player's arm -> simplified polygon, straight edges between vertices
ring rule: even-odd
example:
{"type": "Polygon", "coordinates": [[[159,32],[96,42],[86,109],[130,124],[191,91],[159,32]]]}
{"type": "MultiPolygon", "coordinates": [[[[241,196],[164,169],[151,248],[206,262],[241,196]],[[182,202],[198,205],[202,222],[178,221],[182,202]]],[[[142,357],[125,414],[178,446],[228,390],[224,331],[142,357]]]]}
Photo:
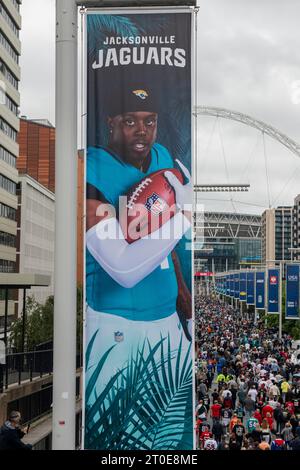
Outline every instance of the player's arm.
{"type": "Polygon", "coordinates": [[[178,256],[174,249],[172,252],[172,258],[175,269],[178,287],[178,291],[177,302],[176,306],[179,316],[183,316],[182,321],[185,328],[186,325],[190,338],[192,338],[192,303],[191,294],[185,282],[182,272],[180,262],[178,256]]]}
{"type": "Polygon", "coordinates": [[[185,314],[185,319],[188,320],[192,318],[192,307],[191,294],[185,282],[182,272],[180,262],[178,256],[174,249],[172,252],[172,259],[174,264],[176,275],[178,286],[178,294],[177,305],[178,309],[185,314]]]}
{"type": "MultiPolygon", "coordinates": [[[[175,175],[168,171],[165,172],[165,176],[174,189],[176,197],[176,204],[189,220],[191,223],[191,210],[193,199],[191,176],[187,168],[178,160],[176,160],[187,180],[188,181],[186,185],[182,185],[181,183],[175,175]]],[[[178,285],[177,312],[185,314],[185,319],[184,326],[187,330],[191,340],[192,338],[192,304],[190,292],[186,285],[182,274],[179,260],[175,252],[173,252],[172,256],[176,274],[178,285]]]]}
{"type": "Polygon", "coordinates": [[[90,253],[106,272],[117,282],[124,287],[129,288],[134,286],[160,265],[174,248],[178,242],[189,229],[191,224],[187,217],[180,211],[162,227],[152,234],[138,240],[131,244],[126,241],[119,223],[115,214],[114,207],[109,205],[106,200],[87,199],[87,226],[86,241],[87,247],[90,253]],[[163,237],[162,233],[167,233],[169,237],[163,237]]]}

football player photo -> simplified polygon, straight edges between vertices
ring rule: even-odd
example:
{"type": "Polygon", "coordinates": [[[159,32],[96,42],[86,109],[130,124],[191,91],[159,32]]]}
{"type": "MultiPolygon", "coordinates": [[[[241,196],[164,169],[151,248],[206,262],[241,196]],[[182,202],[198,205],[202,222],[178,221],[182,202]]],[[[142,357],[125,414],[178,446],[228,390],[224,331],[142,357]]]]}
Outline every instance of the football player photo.
{"type": "Polygon", "coordinates": [[[192,448],[191,392],[192,376],[191,357],[192,323],[192,303],[190,289],[187,285],[176,248],[191,231],[193,189],[190,171],[179,158],[174,158],[166,146],[158,141],[162,99],[161,84],[156,84],[143,74],[123,72],[120,79],[109,74],[111,80],[100,100],[104,116],[99,125],[101,132],[95,140],[96,145],[88,145],[86,172],[86,323],[85,448],[94,449],[181,449],[192,448]]]}

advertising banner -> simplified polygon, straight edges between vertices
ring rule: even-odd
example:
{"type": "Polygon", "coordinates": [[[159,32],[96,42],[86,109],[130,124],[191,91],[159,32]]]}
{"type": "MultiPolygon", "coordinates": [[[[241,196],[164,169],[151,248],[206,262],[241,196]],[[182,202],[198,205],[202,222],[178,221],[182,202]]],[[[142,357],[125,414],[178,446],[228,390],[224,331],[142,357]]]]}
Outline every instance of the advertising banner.
{"type": "Polygon", "coordinates": [[[225,285],[225,278],[223,275],[221,278],[221,292],[222,294],[226,294],[225,285]]]}
{"type": "Polygon", "coordinates": [[[234,297],[237,299],[241,298],[240,297],[240,275],[241,274],[238,273],[234,274],[234,297]]]}
{"type": "Polygon", "coordinates": [[[246,272],[241,272],[240,275],[240,288],[239,297],[240,301],[246,301],[246,295],[247,295],[246,291],[247,285],[246,272]]]}
{"type": "Polygon", "coordinates": [[[279,287],[280,281],[279,277],[280,277],[279,273],[280,273],[279,269],[269,269],[268,272],[268,313],[275,314],[279,313],[279,287]]]}
{"type": "Polygon", "coordinates": [[[246,275],[246,285],[247,289],[246,290],[247,292],[246,301],[248,305],[254,305],[255,301],[254,296],[255,286],[254,284],[255,276],[254,272],[247,272],[246,275]]]}
{"type": "Polygon", "coordinates": [[[235,289],[234,274],[231,274],[230,277],[230,296],[233,297],[234,297],[235,289]]]}
{"type": "Polygon", "coordinates": [[[287,263],[286,268],[286,310],[285,317],[288,319],[299,319],[299,271],[300,265],[288,265],[287,263]]]}
{"type": "Polygon", "coordinates": [[[230,296],[231,295],[230,288],[230,275],[226,275],[226,296],[230,296]]]}
{"type": "Polygon", "coordinates": [[[193,183],[191,179],[192,125],[192,34],[193,14],[191,10],[130,9],[120,8],[117,13],[96,10],[87,14],[87,146],[86,179],[86,271],[85,385],[84,448],[102,450],[188,450],[193,448],[192,303],[191,299],[192,267],[191,234],[193,183]]]}
{"type": "Polygon", "coordinates": [[[258,309],[265,309],[265,272],[256,272],[255,277],[255,307],[258,309]]]}

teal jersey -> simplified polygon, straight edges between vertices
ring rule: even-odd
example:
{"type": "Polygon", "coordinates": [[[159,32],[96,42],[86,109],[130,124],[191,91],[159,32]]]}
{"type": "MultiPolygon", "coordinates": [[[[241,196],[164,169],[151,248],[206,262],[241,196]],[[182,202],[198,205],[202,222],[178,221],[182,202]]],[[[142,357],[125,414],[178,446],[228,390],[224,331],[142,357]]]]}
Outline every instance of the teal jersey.
{"type": "MultiPolygon", "coordinates": [[[[157,268],[132,288],[124,288],[113,280],[86,249],[86,293],[88,305],[94,310],[120,316],[131,320],[142,321],[152,321],[167,317],[176,311],[176,301],[178,293],[176,274],[171,255],[168,256],[168,262],[157,268]]],[[[87,182],[95,187],[102,193],[106,200],[118,210],[119,196],[125,195],[131,187],[148,175],[162,169],[174,167],[173,160],[166,148],[156,143],[151,150],[151,160],[148,170],[144,173],[133,166],[124,162],[116,155],[102,147],[92,147],[88,149],[87,160],[87,182]]]]}
{"type": "Polygon", "coordinates": [[[247,422],[247,429],[248,433],[250,433],[256,429],[256,425],[260,422],[255,418],[249,418],[249,420],[247,422]]]}

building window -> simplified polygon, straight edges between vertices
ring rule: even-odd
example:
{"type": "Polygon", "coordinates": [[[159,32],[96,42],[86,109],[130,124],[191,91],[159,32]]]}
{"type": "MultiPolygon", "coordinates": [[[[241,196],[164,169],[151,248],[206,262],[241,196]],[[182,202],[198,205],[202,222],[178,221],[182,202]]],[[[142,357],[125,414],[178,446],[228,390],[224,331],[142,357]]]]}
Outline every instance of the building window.
{"type": "Polygon", "coordinates": [[[19,36],[19,29],[14,21],[2,3],[0,3],[0,13],[3,17],[14,33],[18,38],[19,36]]]}
{"type": "Polygon", "coordinates": [[[11,261],[7,260],[0,259],[0,272],[5,273],[11,273],[15,272],[16,267],[16,263],[11,261]]]}
{"type": "Polygon", "coordinates": [[[13,208],[2,203],[0,203],[0,217],[1,217],[12,220],[12,221],[16,221],[16,216],[17,212],[16,209],[13,208]]]}
{"type": "Polygon", "coordinates": [[[7,39],[0,30],[0,44],[2,44],[2,45],[13,59],[18,65],[19,62],[19,56],[18,54],[7,39]]]}
{"type": "MultiPolygon", "coordinates": [[[[14,297],[15,297],[14,290],[10,289],[8,289],[8,300],[15,300],[14,297]]],[[[4,289],[0,289],[0,301],[5,301],[6,294],[6,290],[4,289]]]]}
{"type": "Polygon", "coordinates": [[[16,157],[0,145],[0,159],[2,160],[14,168],[16,168],[16,157]]]}
{"type": "Polygon", "coordinates": [[[0,104],[4,104],[9,110],[17,116],[18,114],[18,106],[4,91],[0,86],[0,104]]]}
{"type": "Polygon", "coordinates": [[[0,245],[16,248],[16,236],[5,232],[0,231],[0,245]]]}
{"type": "Polygon", "coordinates": [[[4,76],[15,89],[18,90],[19,85],[19,81],[18,80],[10,70],[4,62],[4,61],[0,59],[0,70],[1,72],[4,76]]]}
{"type": "Polygon", "coordinates": [[[1,188],[7,191],[12,194],[16,195],[16,183],[2,175],[1,173],[0,176],[0,188],[1,188]]]}
{"type": "Polygon", "coordinates": [[[17,134],[16,130],[11,127],[1,116],[0,119],[0,130],[10,138],[16,142],[17,140],[17,134]]]}

